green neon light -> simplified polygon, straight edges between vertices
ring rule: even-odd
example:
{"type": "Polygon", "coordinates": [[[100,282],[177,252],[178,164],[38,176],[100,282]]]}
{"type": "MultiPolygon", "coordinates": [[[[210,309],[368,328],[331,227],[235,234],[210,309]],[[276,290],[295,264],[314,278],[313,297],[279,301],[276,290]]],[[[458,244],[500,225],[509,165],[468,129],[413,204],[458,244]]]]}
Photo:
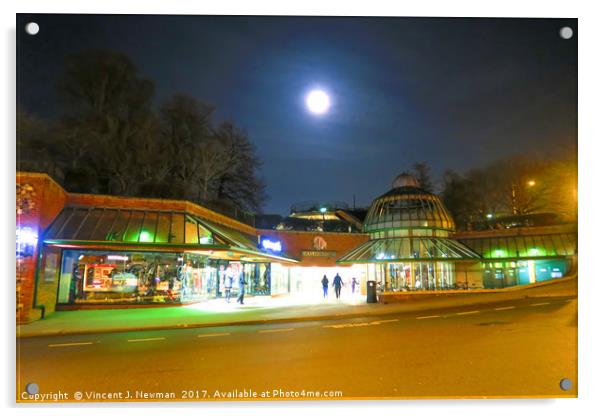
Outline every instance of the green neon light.
{"type": "Polygon", "coordinates": [[[150,242],[153,240],[149,232],[145,231],[141,231],[143,232],[140,232],[138,241],[143,242],[150,242]]]}
{"type": "Polygon", "coordinates": [[[496,258],[503,257],[507,257],[507,254],[505,250],[498,250],[500,249],[493,251],[493,256],[491,257],[498,257],[496,258]]]}

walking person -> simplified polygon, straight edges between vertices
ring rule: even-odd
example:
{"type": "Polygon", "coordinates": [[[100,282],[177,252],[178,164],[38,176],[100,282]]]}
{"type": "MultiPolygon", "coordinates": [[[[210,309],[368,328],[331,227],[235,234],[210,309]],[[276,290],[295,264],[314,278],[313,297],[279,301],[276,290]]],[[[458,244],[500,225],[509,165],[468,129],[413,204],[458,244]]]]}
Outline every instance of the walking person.
{"type": "Polygon", "coordinates": [[[355,294],[355,288],[357,284],[358,283],[356,278],[354,276],[352,279],[351,286],[352,290],[352,294],[355,294]]]}
{"type": "Polygon", "coordinates": [[[323,288],[323,297],[326,298],[328,297],[328,287],[329,281],[326,275],[324,275],[322,281],[321,281],[323,288]]]}
{"type": "Polygon", "coordinates": [[[246,284],[243,271],[239,274],[238,281],[238,285],[239,295],[236,301],[242,305],[244,304],[245,284],[246,286],[246,284]]]}
{"type": "Polygon", "coordinates": [[[232,287],[233,283],[233,272],[231,267],[228,267],[225,274],[224,283],[225,298],[228,303],[230,302],[231,292],[232,287]]]}
{"type": "Polygon", "coordinates": [[[343,284],[342,279],[338,273],[337,273],[333,280],[333,285],[335,289],[335,294],[337,299],[341,298],[340,297],[341,292],[341,288],[343,284]]]}

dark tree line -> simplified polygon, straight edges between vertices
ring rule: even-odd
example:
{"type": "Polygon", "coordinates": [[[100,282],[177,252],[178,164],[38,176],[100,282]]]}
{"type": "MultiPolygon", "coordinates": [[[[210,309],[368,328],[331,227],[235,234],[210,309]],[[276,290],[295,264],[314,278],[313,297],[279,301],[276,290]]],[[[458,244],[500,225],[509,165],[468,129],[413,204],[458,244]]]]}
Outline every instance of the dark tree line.
{"type": "Polygon", "coordinates": [[[443,175],[443,188],[441,194],[443,201],[452,214],[459,229],[470,229],[473,223],[489,219],[490,220],[511,216],[522,216],[532,214],[555,214],[559,221],[577,221],[577,158],[573,153],[567,152],[566,156],[558,159],[544,159],[533,156],[515,156],[501,159],[482,168],[473,169],[463,173],[448,171],[443,175]]]}
{"type": "Polygon", "coordinates": [[[245,211],[259,212],[266,199],[265,186],[259,175],[260,161],[246,133],[228,121],[216,123],[213,118],[214,107],[185,94],[176,94],[154,107],[154,82],[141,76],[127,56],[111,51],[95,50],[73,55],[67,59],[64,72],[58,86],[62,116],[56,122],[45,122],[23,111],[18,111],[17,169],[47,172],[69,191],[166,198],[186,199],[216,207],[233,208],[245,211]]]}
{"type": "Polygon", "coordinates": [[[554,214],[559,221],[573,222],[577,220],[577,156],[571,149],[565,151],[563,157],[555,158],[543,158],[532,155],[514,156],[500,159],[486,166],[462,172],[449,170],[444,173],[436,189],[429,165],[425,162],[414,163],[410,171],[417,179],[423,189],[429,192],[438,193],[455,220],[457,228],[461,230],[471,229],[476,223],[489,221],[493,223],[496,219],[533,214],[554,214]]]}

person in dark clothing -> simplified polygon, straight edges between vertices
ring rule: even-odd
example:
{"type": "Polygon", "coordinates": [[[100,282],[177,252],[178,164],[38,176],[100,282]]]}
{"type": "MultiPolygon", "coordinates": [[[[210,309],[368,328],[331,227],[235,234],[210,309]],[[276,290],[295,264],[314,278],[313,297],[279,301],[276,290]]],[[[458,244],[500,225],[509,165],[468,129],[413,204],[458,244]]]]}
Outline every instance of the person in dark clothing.
{"type": "Polygon", "coordinates": [[[323,297],[326,298],[328,297],[328,285],[329,281],[326,275],[324,275],[322,280],[323,292],[323,297]]]}
{"type": "Polygon", "coordinates": [[[358,283],[356,278],[355,277],[353,278],[352,279],[351,285],[352,289],[352,294],[356,293],[355,292],[355,288],[357,284],[358,283]]]}
{"type": "Polygon", "coordinates": [[[339,299],[340,298],[341,288],[343,284],[342,281],[342,279],[338,273],[337,273],[333,280],[333,285],[335,289],[335,294],[337,299],[339,299]]]}
{"type": "Polygon", "coordinates": [[[238,279],[238,283],[239,295],[236,301],[242,305],[244,304],[245,284],[246,286],[246,284],[244,276],[244,273],[240,272],[238,279]]]}

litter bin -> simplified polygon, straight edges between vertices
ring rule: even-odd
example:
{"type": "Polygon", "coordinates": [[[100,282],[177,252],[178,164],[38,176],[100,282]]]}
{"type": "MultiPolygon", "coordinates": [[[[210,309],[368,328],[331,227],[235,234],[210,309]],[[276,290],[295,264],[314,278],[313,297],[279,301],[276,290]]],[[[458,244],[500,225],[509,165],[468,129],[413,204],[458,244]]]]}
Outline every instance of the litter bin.
{"type": "Polygon", "coordinates": [[[367,282],[367,303],[377,303],[376,285],[376,281],[370,280],[368,281],[367,282]]]}

